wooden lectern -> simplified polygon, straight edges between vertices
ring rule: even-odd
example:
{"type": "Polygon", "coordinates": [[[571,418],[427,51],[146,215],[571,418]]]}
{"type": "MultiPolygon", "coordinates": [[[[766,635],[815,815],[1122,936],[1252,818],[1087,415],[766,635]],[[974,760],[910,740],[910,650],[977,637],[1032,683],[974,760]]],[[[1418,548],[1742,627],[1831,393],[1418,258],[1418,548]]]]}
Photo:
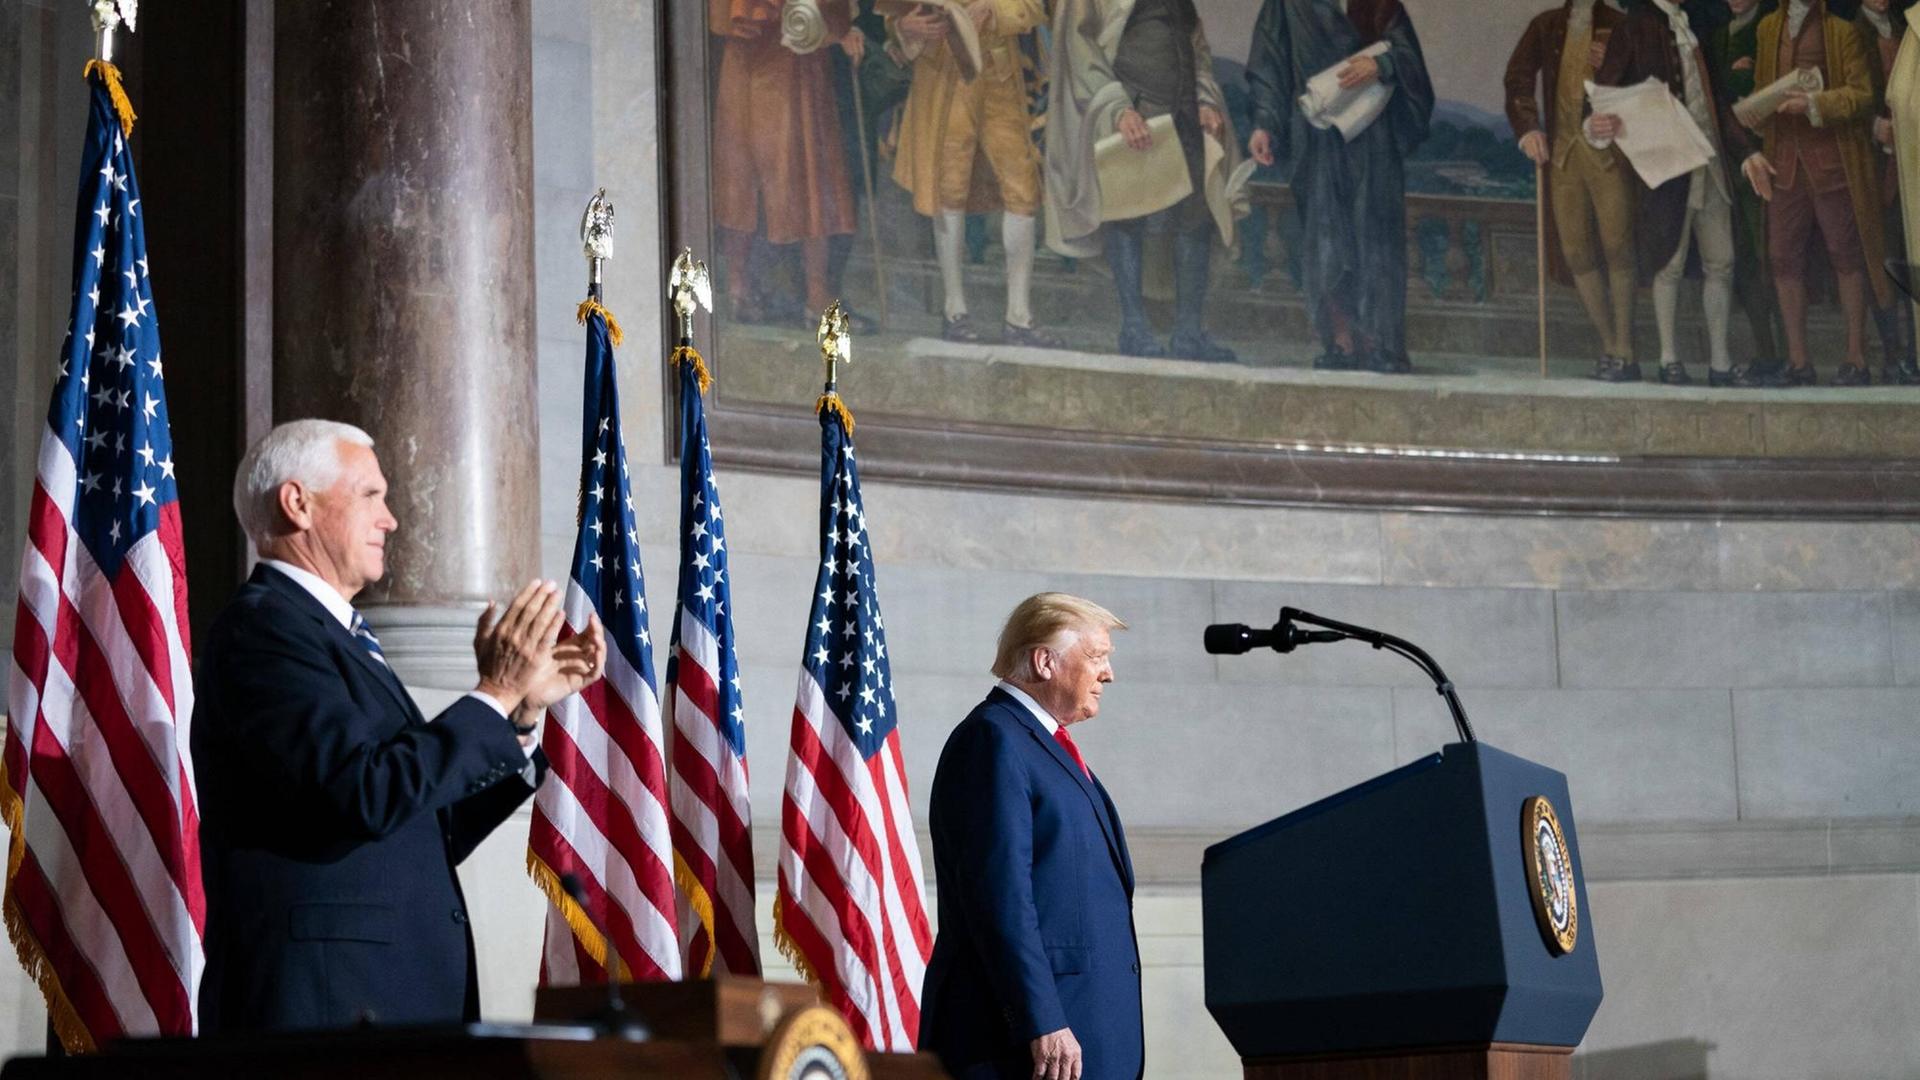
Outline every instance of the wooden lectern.
{"type": "Polygon", "coordinates": [[[1565,776],[1481,743],[1460,743],[1212,846],[1203,860],[1203,916],[1207,1007],[1242,1057],[1246,1080],[1569,1080],[1572,1057],[1601,1001],[1602,988],[1565,776]]]}

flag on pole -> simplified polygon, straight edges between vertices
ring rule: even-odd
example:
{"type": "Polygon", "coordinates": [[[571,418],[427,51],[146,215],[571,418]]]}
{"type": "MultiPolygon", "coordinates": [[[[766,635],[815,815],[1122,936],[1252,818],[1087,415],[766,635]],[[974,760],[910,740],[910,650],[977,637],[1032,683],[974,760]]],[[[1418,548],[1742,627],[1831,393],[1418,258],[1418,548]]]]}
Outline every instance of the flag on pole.
{"type": "Polygon", "coordinates": [[[86,66],[91,99],[78,198],[73,296],[69,328],[40,446],[21,568],[4,750],[0,752],[0,811],[11,833],[4,902],[5,923],[21,962],[43,991],[53,1028],[69,1051],[86,1051],[116,1037],[194,1032],[205,915],[194,782],[188,748],[193,700],[182,531],[139,189],[127,141],[133,118],[113,66],[95,60],[86,66]]]}
{"type": "Polygon", "coordinates": [[[711,381],[700,355],[684,340],[672,356],[680,371],[679,420],[682,473],[679,582],[664,704],[673,733],[671,756],[675,877],[681,891],[680,923],[687,974],[706,977],[716,972],[759,975],[745,734],[733,626],[723,514],[714,477],[702,394],[711,381]]]}
{"type": "Polygon", "coordinates": [[[918,1038],[920,991],[933,940],[924,904],[922,862],[912,823],[887,647],[856,463],[851,416],[831,391],[822,400],[821,556],[793,718],[783,800],[774,935],[782,950],[841,1013],[870,1049],[912,1051],[918,1038]]]}
{"type": "Polygon", "coordinates": [[[609,644],[605,678],[550,708],[541,741],[553,772],[536,794],[528,853],[529,872],[551,901],[540,975],[543,985],[605,982],[609,969],[625,980],[674,980],[681,974],[671,862],[663,741],[641,566],[621,423],[613,349],[619,330],[596,299],[589,299],[579,310],[587,332],[579,527],[565,607],[568,634],[585,630],[589,614],[598,614],[609,644]],[[562,876],[577,877],[588,903],[585,910],[567,894],[562,876]]]}

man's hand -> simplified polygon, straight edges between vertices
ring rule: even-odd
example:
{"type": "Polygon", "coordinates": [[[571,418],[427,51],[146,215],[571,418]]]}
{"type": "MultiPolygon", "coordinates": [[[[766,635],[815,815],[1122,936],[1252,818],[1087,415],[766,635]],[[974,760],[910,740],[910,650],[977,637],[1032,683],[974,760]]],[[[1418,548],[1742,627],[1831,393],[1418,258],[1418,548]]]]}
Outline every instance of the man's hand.
{"type": "Polygon", "coordinates": [[[1894,144],[1894,128],[1891,120],[1886,117],[1876,117],[1873,124],[1872,132],[1874,141],[1884,146],[1891,148],[1894,144]]]}
{"type": "Polygon", "coordinates": [[[863,58],[866,45],[866,39],[864,33],[856,28],[851,30],[838,41],[839,46],[847,56],[853,65],[858,66],[863,58]]]}
{"type": "Polygon", "coordinates": [[[971,0],[966,7],[967,14],[979,32],[988,32],[995,19],[995,11],[993,0],[971,0]]]}
{"type": "Polygon", "coordinates": [[[1755,59],[1750,56],[1742,56],[1731,63],[1731,71],[1748,71],[1753,69],[1755,65],[1755,59]]]}
{"type": "Polygon", "coordinates": [[[1776,114],[1793,115],[1805,115],[1809,112],[1811,105],[1811,98],[1807,93],[1800,91],[1794,91],[1785,96],[1776,107],[1776,114]]]}
{"type": "Polygon", "coordinates": [[[1083,1065],[1082,1049],[1069,1028],[1062,1028],[1035,1038],[1029,1045],[1035,1066],[1031,1080],[1081,1080],[1083,1065]]]}
{"type": "Polygon", "coordinates": [[[546,664],[530,686],[519,707],[512,712],[510,718],[523,747],[533,746],[539,737],[537,729],[551,706],[568,696],[578,693],[603,676],[606,654],[603,628],[596,615],[590,614],[586,630],[556,644],[546,664]]]}
{"type": "Polygon", "coordinates": [[[1588,71],[1597,72],[1603,64],[1607,49],[1607,41],[1596,35],[1589,45],[1588,50],[1588,71]]]}
{"type": "Polygon", "coordinates": [[[1777,172],[1763,154],[1756,153],[1749,156],[1742,166],[1743,173],[1758,196],[1764,201],[1770,202],[1772,195],[1772,180],[1777,172]]]}
{"type": "Polygon", "coordinates": [[[519,707],[542,668],[549,661],[563,618],[554,582],[535,580],[523,588],[510,603],[505,613],[495,621],[496,603],[490,602],[478,619],[473,647],[481,679],[476,689],[490,696],[510,713],[519,707]]]}
{"type": "Polygon", "coordinates": [[[1275,163],[1272,135],[1265,129],[1255,129],[1249,140],[1249,153],[1260,166],[1272,167],[1275,163]]]}
{"type": "Polygon", "coordinates": [[[1548,163],[1550,155],[1547,141],[1543,132],[1537,129],[1527,133],[1520,138],[1518,145],[1522,153],[1537,165],[1543,166],[1548,163]]]}
{"type": "Polygon", "coordinates": [[[943,39],[948,32],[949,28],[946,14],[939,9],[932,9],[921,6],[910,13],[900,16],[894,23],[895,29],[903,40],[923,44],[943,39]]]}
{"type": "Polygon", "coordinates": [[[1355,56],[1347,61],[1337,74],[1338,82],[1341,89],[1351,89],[1367,85],[1377,81],[1379,77],[1379,67],[1377,61],[1372,56],[1355,56]]]}
{"type": "Polygon", "coordinates": [[[1201,105],[1198,110],[1199,122],[1203,131],[1218,138],[1223,138],[1226,125],[1225,118],[1219,110],[1209,105],[1201,105]]]}
{"type": "Polygon", "coordinates": [[[1617,114],[1595,114],[1589,119],[1588,130],[1593,138],[1603,141],[1612,141],[1624,133],[1624,123],[1617,114]]]}
{"type": "Polygon", "coordinates": [[[1120,114],[1116,122],[1116,128],[1130,148],[1137,151],[1145,151],[1153,146],[1153,139],[1146,122],[1137,110],[1129,108],[1120,114]]]}
{"type": "Polygon", "coordinates": [[[584,689],[603,675],[607,652],[603,628],[596,615],[590,614],[586,629],[554,645],[547,660],[528,685],[522,707],[542,712],[555,703],[584,689]]]}

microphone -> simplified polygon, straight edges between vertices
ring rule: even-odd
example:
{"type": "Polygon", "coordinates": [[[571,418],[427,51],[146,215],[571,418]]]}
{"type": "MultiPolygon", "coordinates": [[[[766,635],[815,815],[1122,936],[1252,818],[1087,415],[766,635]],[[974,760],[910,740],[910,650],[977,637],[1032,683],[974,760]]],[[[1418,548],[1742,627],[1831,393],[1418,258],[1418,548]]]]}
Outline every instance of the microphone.
{"type": "Polygon", "coordinates": [[[1203,640],[1206,653],[1220,655],[1240,655],[1257,648],[1270,647],[1277,652],[1286,653],[1303,644],[1332,642],[1345,639],[1347,635],[1337,631],[1303,631],[1289,622],[1283,622],[1270,629],[1255,629],[1243,624],[1217,624],[1206,627],[1203,640]]]}
{"type": "Polygon", "coordinates": [[[1243,624],[1216,624],[1205,627],[1203,642],[1206,653],[1220,655],[1239,655],[1261,647],[1269,647],[1280,653],[1287,653],[1304,644],[1357,640],[1377,649],[1395,653],[1419,666],[1434,682],[1436,691],[1446,702],[1461,742],[1471,743],[1477,741],[1454,686],[1439,665],[1423,649],[1404,639],[1388,633],[1330,619],[1292,607],[1282,607],[1277,624],[1268,629],[1256,629],[1243,624]],[[1299,623],[1325,628],[1311,631],[1300,629],[1299,623]]]}
{"type": "Polygon", "coordinates": [[[624,1001],[620,988],[621,963],[612,938],[593,919],[585,890],[578,876],[570,871],[560,874],[561,888],[579,908],[584,917],[599,931],[606,947],[607,967],[607,999],[604,1014],[597,1020],[609,1036],[643,1042],[651,1037],[651,1029],[638,1015],[632,1012],[624,1001]]]}

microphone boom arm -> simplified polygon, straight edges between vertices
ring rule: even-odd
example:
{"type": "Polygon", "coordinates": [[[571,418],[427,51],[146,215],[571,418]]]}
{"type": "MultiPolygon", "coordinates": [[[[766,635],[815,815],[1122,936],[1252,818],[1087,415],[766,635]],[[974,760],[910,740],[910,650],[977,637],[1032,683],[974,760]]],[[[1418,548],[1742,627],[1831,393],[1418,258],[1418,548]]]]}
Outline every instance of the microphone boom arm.
{"type": "Polygon", "coordinates": [[[1477,740],[1452,682],[1433,658],[1417,645],[1391,634],[1326,618],[1293,607],[1282,607],[1275,631],[1278,640],[1290,640],[1298,631],[1293,627],[1296,623],[1319,627],[1368,644],[1377,650],[1384,649],[1402,656],[1419,666],[1434,682],[1436,691],[1446,702],[1461,741],[1474,744],[1477,740]]]}

